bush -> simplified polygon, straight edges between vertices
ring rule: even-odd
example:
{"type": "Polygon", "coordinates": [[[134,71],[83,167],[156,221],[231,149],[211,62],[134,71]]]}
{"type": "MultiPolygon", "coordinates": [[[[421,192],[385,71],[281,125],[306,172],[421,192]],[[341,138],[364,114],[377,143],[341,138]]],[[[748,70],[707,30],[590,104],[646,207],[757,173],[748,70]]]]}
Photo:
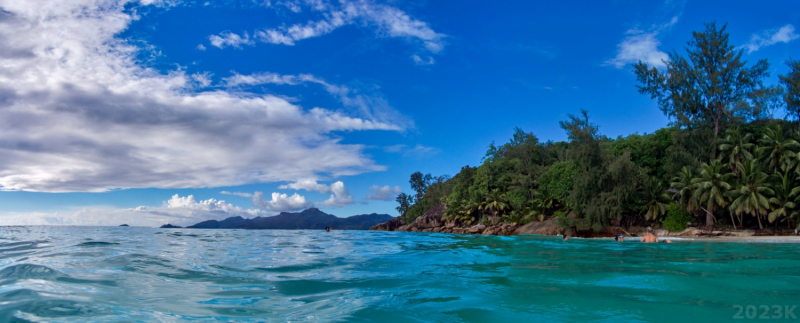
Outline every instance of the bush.
{"type": "Polygon", "coordinates": [[[679,232],[685,230],[690,222],[691,222],[695,219],[687,213],[684,208],[679,205],[675,203],[671,203],[669,206],[666,218],[662,222],[663,226],[668,230],[672,232],[679,232]]]}
{"type": "Polygon", "coordinates": [[[404,217],[404,221],[407,225],[408,224],[412,223],[418,217],[423,215],[425,211],[423,206],[419,204],[415,204],[411,206],[410,206],[406,212],[404,217]]]}

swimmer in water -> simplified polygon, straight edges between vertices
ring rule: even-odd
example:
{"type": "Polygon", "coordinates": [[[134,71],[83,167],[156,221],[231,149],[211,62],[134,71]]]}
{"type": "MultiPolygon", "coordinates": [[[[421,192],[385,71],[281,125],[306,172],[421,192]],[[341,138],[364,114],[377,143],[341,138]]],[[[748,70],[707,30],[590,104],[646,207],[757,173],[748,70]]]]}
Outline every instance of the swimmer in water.
{"type": "Polygon", "coordinates": [[[568,241],[569,237],[567,234],[564,234],[563,236],[563,240],[561,241],[568,241]]]}
{"type": "Polygon", "coordinates": [[[616,242],[623,242],[624,240],[624,235],[620,233],[616,233],[614,238],[616,242]]]}
{"type": "Polygon", "coordinates": [[[653,229],[651,227],[647,227],[646,232],[647,230],[647,234],[639,241],[646,243],[655,243],[659,242],[657,236],[653,233],[653,229]]]}
{"type": "Polygon", "coordinates": [[[331,231],[330,230],[330,227],[326,227],[325,230],[327,232],[331,231]]]}

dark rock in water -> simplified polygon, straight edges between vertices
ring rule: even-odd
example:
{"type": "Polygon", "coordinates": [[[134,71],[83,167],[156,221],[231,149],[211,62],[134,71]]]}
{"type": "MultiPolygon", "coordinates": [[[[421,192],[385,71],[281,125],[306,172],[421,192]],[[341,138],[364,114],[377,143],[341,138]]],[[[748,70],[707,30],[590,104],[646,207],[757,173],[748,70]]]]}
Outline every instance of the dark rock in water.
{"type": "Polygon", "coordinates": [[[118,226],[122,227],[127,227],[130,225],[126,224],[122,224],[118,226]]]}
{"type": "Polygon", "coordinates": [[[167,224],[163,225],[159,228],[181,228],[183,227],[177,226],[175,226],[170,224],[167,224]]]}
{"type": "Polygon", "coordinates": [[[397,217],[387,222],[378,224],[370,228],[370,230],[385,231],[394,231],[398,228],[404,225],[405,223],[403,222],[401,217],[397,217]]]}
{"type": "Polygon", "coordinates": [[[221,229],[324,229],[327,227],[339,229],[356,230],[366,230],[375,225],[392,219],[391,216],[384,214],[371,214],[357,215],[345,218],[340,218],[323,212],[316,208],[311,208],[298,213],[282,212],[278,215],[266,217],[258,217],[251,219],[245,219],[241,217],[231,217],[221,221],[213,220],[204,221],[186,228],[221,229]]]}

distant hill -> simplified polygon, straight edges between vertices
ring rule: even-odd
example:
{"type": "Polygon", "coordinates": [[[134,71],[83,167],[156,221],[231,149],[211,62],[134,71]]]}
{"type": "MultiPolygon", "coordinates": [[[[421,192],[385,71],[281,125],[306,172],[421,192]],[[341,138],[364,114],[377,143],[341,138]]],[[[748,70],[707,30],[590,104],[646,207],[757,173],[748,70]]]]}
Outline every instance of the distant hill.
{"type": "Polygon", "coordinates": [[[323,212],[316,208],[311,208],[298,213],[282,212],[278,215],[266,217],[258,217],[251,219],[245,219],[239,216],[234,217],[230,217],[221,221],[213,220],[204,221],[186,228],[215,229],[322,229],[329,227],[338,229],[357,230],[366,230],[375,225],[386,222],[394,218],[386,214],[369,214],[357,215],[345,218],[340,218],[323,212]]]}
{"type": "Polygon", "coordinates": [[[164,224],[166,225],[163,225],[159,228],[182,228],[182,227],[169,224],[164,224]]]}

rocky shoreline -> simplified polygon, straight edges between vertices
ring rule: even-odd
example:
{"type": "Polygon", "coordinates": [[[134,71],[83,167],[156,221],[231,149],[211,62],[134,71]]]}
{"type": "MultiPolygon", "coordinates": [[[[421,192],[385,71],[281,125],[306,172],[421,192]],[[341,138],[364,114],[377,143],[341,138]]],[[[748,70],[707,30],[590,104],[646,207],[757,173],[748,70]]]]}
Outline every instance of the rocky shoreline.
{"type": "MultiPolygon", "coordinates": [[[[373,226],[369,230],[378,231],[421,232],[482,235],[502,235],[506,236],[527,234],[548,235],[559,235],[566,234],[570,236],[590,238],[611,237],[618,233],[624,234],[629,237],[644,236],[646,228],[640,227],[607,227],[600,231],[577,231],[573,229],[564,230],[558,227],[554,218],[541,221],[536,221],[521,225],[507,223],[485,224],[476,222],[470,223],[460,223],[453,221],[444,221],[442,217],[446,208],[442,204],[430,210],[409,224],[404,223],[400,216],[387,222],[373,226]]],[[[754,230],[745,230],[729,232],[720,231],[706,232],[696,227],[690,227],[680,232],[672,232],[665,230],[655,230],[656,235],[660,237],[751,237],[756,235],[754,230]]]]}

